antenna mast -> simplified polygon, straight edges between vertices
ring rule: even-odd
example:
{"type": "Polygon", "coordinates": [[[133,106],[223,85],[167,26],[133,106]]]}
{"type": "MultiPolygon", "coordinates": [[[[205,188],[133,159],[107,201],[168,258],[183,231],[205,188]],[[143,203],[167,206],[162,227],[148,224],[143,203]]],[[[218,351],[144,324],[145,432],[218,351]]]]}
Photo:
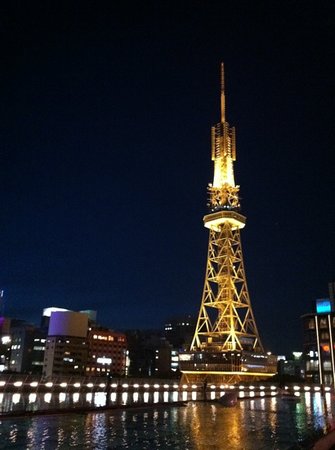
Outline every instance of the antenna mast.
{"type": "Polygon", "coordinates": [[[224,77],[224,64],[225,63],[221,62],[220,71],[221,69],[221,84],[220,82],[221,90],[221,97],[220,95],[221,101],[221,123],[224,123],[225,121],[225,96],[224,77]]]}

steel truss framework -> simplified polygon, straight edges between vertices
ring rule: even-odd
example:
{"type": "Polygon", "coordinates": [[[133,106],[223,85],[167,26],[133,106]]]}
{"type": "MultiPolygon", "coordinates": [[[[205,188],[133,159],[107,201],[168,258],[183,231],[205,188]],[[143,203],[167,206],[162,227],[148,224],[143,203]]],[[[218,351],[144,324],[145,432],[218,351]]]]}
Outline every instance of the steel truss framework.
{"type": "Polygon", "coordinates": [[[250,301],[245,274],[239,228],[226,221],[220,227],[219,231],[210,229],[206,274],[200,311],[193,340],[191,346],[190,351],[203,349],[221,351],[241,350],[246,349],[260,352],[264,352],[259,336],[250,301]]]}

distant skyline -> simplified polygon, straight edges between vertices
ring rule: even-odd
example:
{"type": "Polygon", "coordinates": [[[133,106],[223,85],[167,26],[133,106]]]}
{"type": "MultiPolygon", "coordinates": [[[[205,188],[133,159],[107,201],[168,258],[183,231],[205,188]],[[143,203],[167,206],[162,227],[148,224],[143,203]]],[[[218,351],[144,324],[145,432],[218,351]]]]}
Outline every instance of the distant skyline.
{"type": "Polygon", "coordinates": [[[208,236],[201,219],[206,213],[206,186],[212,181],[213,168],[210,156],[210,127],[219,121],[219,62],[225,62],[226,114],[229,124],[236,127],[237,142],[236,181],[240,186],[242,211],[248,221],[241,233],[247,278],[253,310],[264,346],[275,353],[302,349],[301,315],[313,311],[314,300],[328,296],[328,282],[335,280],[334,183],[334,32],[335,8],[333,2],[243,2],[144,2],[140,4],[101,2],[95,4],[85,1],[60,4],[1,6],[0,31],[4,47],[1,66],[0,169],[1,181],[0,288],[5,290],[5,315],[38,323],[44,307],[57,306],[76,310],[97,309],[99,323],[115,329],[138,328],[160,328],[168,317],[183,314],[198,315],[204,279],[208,236]]]}

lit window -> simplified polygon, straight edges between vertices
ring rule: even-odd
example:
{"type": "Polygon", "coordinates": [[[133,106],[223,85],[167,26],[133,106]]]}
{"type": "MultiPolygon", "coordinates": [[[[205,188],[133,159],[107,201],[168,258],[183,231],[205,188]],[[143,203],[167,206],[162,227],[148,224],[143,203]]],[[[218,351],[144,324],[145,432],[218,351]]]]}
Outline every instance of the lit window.
{"type": "Polygon", "coordinates": [[[319,326],[321,328],[327,328],[327,324],[326,317],[325,319],[324,317],[320,319],[319,326]]]}
{"type": "Polygon", "coordinates": [[[315,329],[315,323],[314,319],[310,319],[308,323],[308,328],[311,329],[315,329]]]}

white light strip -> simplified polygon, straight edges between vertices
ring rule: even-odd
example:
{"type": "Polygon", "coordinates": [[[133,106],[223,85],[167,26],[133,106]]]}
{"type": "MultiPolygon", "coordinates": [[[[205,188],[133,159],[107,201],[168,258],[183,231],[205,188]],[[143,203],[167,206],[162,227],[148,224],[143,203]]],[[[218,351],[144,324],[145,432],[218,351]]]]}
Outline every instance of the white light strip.
{"type": "Polygon", "coordinates": [[[315,315],[316,332],[317,338],[318,356],[319,372],[320,382],[321,386],[323,384],[322,375],[321,353],[320,348],[319,334],[318,327],[318,322],[317,315],[315,315]]]}
{"type": "Polygon", "coordinates": [[[334,359],[334,349],[332,331],[330,314],[328,314],[328,322],[330,338],[330,345],[331,349],[330,354],[331,352],[332,370],[333,378],[332,383],[334,386],[335,380],[335,376],[334,359]]]}

